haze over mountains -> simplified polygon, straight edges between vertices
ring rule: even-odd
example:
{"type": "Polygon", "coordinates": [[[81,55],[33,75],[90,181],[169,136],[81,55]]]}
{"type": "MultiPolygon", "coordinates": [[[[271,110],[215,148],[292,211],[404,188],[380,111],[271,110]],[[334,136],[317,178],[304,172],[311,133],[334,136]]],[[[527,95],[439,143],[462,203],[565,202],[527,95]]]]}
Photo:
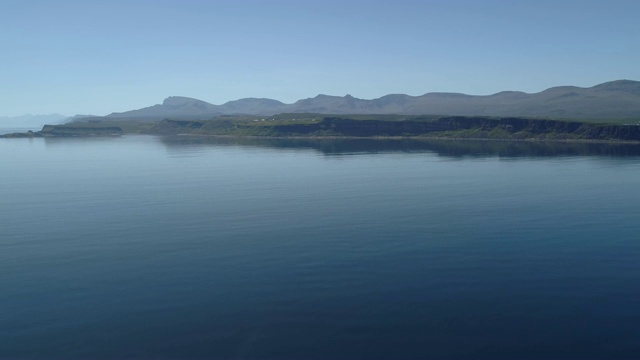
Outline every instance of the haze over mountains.
{"type": "Polygon", "coordinates": [[[640,81],[618,80],[586,88],[571,86],[553,87],[538,93],[529,94],[515,91],[507,91],[485,96],[478,96],[456,93],[429,93],[419,96],[412,96],[401,94],[392,94],[370,100],[359,99],[348,95],[342,97],[325,95],[299,100],[291,104],[286,104],[276,100],[261,98],[246,98],[228,102],[221,105],[216,105],[192,98],[173,96],[165,99],[163,103],[136,110],[109,114],[108,118],[152,119],[173,118],[209,118],[221,115],[241,114],[265,116],[281,113],[365,114],[405,114],[505,116],[515,116],[576,119],[640,119],[640,81]]]}
{"type": "Polygon", "coordinates": [[[5,128],[40,127],[46,124],[56,124],[61,123],[69,117],[59,114],[38,115],[26,114],[26,115],[7,117],[9,116],[0,116],[0,126],[5,128]]]}

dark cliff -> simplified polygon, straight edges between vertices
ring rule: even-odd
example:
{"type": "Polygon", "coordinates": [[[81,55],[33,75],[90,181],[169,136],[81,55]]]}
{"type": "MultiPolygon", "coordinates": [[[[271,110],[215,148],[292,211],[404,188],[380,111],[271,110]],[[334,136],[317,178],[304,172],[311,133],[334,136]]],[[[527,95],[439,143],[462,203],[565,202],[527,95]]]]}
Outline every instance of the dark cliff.
{"type": "Polygon", "coordinates": [[[517,118],[454,117],[444,117],[434,120],[429,120],[417,118],[412,120],[395,121],[375,120],[358,120],[336,117],[328,117],[315,124],[297,124],[273,125],[274,130],[281,135],[304,135],[323,134],[339,136],[367,137],[430,136],[463,137],[513,139],[558,139],[611,140],[640,141],[640,126],[634,125],[617,125],[567,121],[517,118]]]}
{"type": "Polygon", "coordinates": [[[41,131],[36,133],[44,137],[61,137],[84,136],[115,136],[124,134],[122,128],[115,126],[83,126],[61,125],[45,125],[41,131]]]}

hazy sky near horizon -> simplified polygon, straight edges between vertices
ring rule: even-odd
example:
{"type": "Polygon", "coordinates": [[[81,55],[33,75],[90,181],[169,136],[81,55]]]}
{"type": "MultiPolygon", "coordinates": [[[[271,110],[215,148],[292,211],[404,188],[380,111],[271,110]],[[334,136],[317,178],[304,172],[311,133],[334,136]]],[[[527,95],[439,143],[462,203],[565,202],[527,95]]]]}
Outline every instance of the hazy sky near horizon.
{"type": "Polygon", "coordinates": [[[367,100],[391,93],[415,95],[439,91],[484,95],[506,90],[537,92],[558,85],[590,86],[616,79],[640,80],[640,1],[634,0],[501,0],[424,0],[366,1],[352,0],[230,1],[159,0],[56,1],[0,0],[0,116],[49,113],[102,115],[154,105],[170,95],[193,97],[215,104],[246,97],[267,97],[288,103],[320,94],[356,96],[367,100]]]}

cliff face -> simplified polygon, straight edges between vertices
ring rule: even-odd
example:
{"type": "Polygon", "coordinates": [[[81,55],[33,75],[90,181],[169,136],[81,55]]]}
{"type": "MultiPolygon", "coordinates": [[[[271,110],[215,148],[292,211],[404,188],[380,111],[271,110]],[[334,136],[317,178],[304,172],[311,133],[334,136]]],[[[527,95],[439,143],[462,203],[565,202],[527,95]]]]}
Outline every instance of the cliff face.
{"type": "Polygon", "coordinates": [[[571,139],[640,141],[640,126],[634,125],[608,125],[580,122],[515,118],[453,117],[445,117],[431,121],[417,120],[392,121],[378,120],[357,120],[335,117],[328,117],[316,124],[273,125],[276,132],[285,135],[310,135],[318,133],[340,136],[370,137],[383,136],[439,136],[514,139],[571,139]]]}
{"type": "Polygon", "coordinates": [[[115,136],[124,134],[122,128],[115,126],[76,126],[62,125],[58,126],[54,125],[45,125],[41,131],[36,134],[45,137],[61,137],[84,136],[115,136]]]}
{"type": "Polygon", "coordinates": [[[586,139],[616,140],[635,141],[640,141],[640,126],[636,125],[602,125],[598,126],[593,124],[585,124],[576,132],[586,139]]]}
{"type": "Polygon", "coordinates": [[[174,120],[167,120],[169,119],[158,122],[152,129],[151,132],[155,134],[172,134],[188,132],[199,129],[204,125],[204,121],[196,121],[174,120]]]}

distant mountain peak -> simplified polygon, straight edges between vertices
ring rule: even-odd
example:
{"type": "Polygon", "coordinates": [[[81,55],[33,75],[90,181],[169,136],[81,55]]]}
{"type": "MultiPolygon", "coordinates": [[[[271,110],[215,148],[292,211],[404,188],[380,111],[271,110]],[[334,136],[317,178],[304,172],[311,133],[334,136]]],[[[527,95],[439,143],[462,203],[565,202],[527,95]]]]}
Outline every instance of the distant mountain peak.
{"type": "Polygon", "coordinates": [[[619,79],[621,80],[616,80],[608,82],[607,82],[594,86],[597,87],[601,86],[618,85],[628,86],[632,85],[636,86],[640,85],[640,81],[629,80],[625,79],[619,79]]]}
{"type": "Polygon", "coordinates": [[[524,92],[518,91],[503,91],[487,96],[496,97],[500,97],[519,98],[526,97],[528,94],[524,92]]]}
{"type": "Polygon", "coordinates": [[[204,101],[192,98],[180,96],[170,96],[165,99],[162,104],[164,106],[174,107],[200,103],[204,103],[210,105],[212,105],[211,104],[204,102],[204,101]]]}
{"type": "Polygon", "coordinates": [[[628,80],[617,80],[615,81],[607,82],[594,86],[593,89],[601,90],[616,91],[623,91],[636,93],[640,93],[640,82],[636,81],[628,80]]]}
{"type": "Polygon", "coordinates": [[[268,104],[279,105],[283,105],[285,104],[277,100],[266,98],[260,98],[251,97],[247,98],[244,98],[230,101],[222,105],[233,104],[268,104]]]}
{"type": "Polygon", "coordinates": [[[208,118],[222,114],[218,111],[217,106],[197,99],[179,96],[172,96],[165,99],[162,104],[158,104],[145,108],[118,113],[111,113],[106,117],[117,118],[156,119],[170,117],[203,118],[208,118]]]}

